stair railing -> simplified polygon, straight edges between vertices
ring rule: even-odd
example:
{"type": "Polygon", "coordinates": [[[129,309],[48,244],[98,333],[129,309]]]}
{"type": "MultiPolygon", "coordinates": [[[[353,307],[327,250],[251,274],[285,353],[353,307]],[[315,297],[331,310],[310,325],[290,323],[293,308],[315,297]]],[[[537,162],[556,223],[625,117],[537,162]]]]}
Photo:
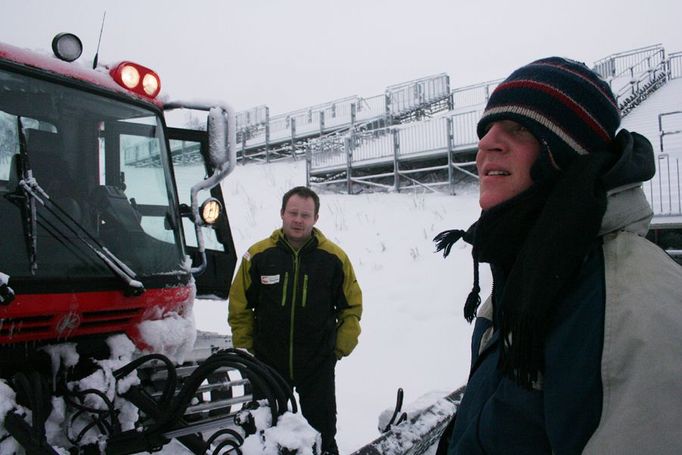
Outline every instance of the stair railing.
{"type": "Polygon", "coordinates": [[[682,52],[678,52],[669,54],[667,63],[668,67],[668,77],[670,80],[682,77],[682,52]]]}
{"type": "Polygon", "coordinates": [[[462,108],[467,108],[472,106],[485,105],[494,90],[504,79],[493,80],[452,89],[452,94],[454,109],[458,110],[462,108]]]}
{"type": "Polygon", "coordinates": [[[679,142],[668,143],[671,147],[665,147],[664,138],[676,135],[682,134],[682,111],[673,111],[658,114],[660,152],[656,156],[656,172],[654,178],[649,181],[645,187],[648,199],[656,215],[682,215],[682,174],[680,174],[680,160],[678,152],[682,152],[679,148],[679,142]]]}
{"type": "Polygon", "coordinates": [[[610,80],[619,78],[630,71],[630,68],[635,67],[650,57],[655,56],[663,50],[662,44],[655,44],[649,46],[612,54],[595,62],[593,69],[605,79],[610,80]]]}
{"type": "Polygon", "coordinates": [[[662,48],[659,54],[646,57],[641,61],[623,71],[620,76],[611,80],[610,82],[622,116],[626,115],[652,93],[663,85],[668,79],[668,68],[664,52],[662,48]],[[626,79],[624,84],[620,86],[616,85],[619,82],[623,83],[623,79],[626,79]]]}

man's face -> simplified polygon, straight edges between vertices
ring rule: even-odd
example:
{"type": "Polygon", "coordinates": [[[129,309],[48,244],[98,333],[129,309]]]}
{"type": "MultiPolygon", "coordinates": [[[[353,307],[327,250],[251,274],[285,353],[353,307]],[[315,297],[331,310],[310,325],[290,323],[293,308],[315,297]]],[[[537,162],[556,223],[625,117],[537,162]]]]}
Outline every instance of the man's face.
{"type": "Polygon", "coordinates": [[[313,198],[304,198],[294,193],[288,200],[285,209],[281,214],[283,231],[287,239],[294,247],[299,248],[304,245],[311,235],[313,227],[319,217],[315,212],[315,204],[313,198]]]}
{"type": "Polygon", "coordinates": [[[487,210],[519,194],[529,188],[533,183],[530,174],[531,167],[539,155],[541,148],[539,141],[524,127],[518,123],[510,120],[502,120],[493,123],[479,143],[476,161],[480,179],[480,193],[479,202],[482,209],[487,210]]]}

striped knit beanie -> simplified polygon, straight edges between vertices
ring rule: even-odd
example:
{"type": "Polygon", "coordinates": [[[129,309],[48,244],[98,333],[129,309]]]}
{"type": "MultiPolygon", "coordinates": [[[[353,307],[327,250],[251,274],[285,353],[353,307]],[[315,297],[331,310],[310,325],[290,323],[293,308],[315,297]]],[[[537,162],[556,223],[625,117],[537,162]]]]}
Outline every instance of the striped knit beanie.
{"type": "Polygon", "coordinates": [[[492,122],[505,119],[517,121],[529,130],[545,147],[552,166],[560,170],[565,170],[576,154],[585,154],[611,150],[616,131],[620,124],[620,113],[615,99],[609,85],[583,63],[559,57],[551,57],[535,61],[516,70],[493,91],[477,127],[477,135],[482,138],[492,122]]]}

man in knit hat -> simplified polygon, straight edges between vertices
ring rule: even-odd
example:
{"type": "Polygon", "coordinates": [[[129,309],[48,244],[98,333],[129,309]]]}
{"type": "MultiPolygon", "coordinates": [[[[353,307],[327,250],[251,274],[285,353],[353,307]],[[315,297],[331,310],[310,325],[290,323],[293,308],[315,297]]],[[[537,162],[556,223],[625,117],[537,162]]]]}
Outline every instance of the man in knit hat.
{"type": "Polygon", "coordinates": [[[495,89],[478,124],[479,146],[476,160],[479,173],[481,216],[467,231],[446,231],[435,239],[446,255],[459,237],[472,244],[476,281],[463,310],[466,319],[476,321],[472,338],[472,363],[467,389],[452,426],[438,448],[449,455],[482,453],[527,454],[597,454],[682,453],[682,436],[677,423],[682,413],[682,269],[662,251],[644,238],[652,213],[640,186],[655,173],[653,150],[646,137],[618,129],[621,115],[609,86],[584,64],[554,56],[520,67],[495,89]],[[479,309],[477,270],[479,262],[490,263],[494,283],[492,294],[479,309]]]}

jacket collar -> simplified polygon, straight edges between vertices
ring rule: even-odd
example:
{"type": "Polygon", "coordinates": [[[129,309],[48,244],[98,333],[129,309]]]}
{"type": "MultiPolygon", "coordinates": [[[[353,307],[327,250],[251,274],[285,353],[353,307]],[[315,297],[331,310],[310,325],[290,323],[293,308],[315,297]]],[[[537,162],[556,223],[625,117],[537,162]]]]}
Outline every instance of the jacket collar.
{"type": "MultiPolygon", "coordinates": [[[[314,227],[312,231],[311,239],[298,251],[305,251],[316,248],[323,243],[326,242],[326,238],[320,230],[314,227]]],[[[279,228],[274,230],[270,237],[272,241],[276,244],[280,244],[286,246],[287,249],[294,251],[293,247],[287,241],[282,228],[279,228]]]]}
{"type": "Polygon", "coordinates": [[[643,237],[647,233],[653,212],[644,194],[641,184],[637,183],[623,186],[610,190],[607,194],[607,208],[603,218],[599,234],[601,236],[615,231],[622,230],[634,233],[643,237]]]}

